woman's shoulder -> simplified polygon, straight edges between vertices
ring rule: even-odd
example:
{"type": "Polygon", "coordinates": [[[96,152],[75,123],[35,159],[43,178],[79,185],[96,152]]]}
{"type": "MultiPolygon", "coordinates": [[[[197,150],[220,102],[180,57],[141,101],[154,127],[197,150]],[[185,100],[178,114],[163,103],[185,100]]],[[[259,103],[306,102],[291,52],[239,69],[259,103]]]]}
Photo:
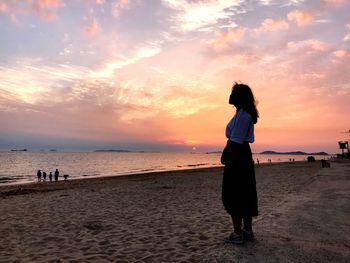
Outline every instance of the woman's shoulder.
{"type": "Polygon", "coordinates": [[[251,113],[249,113],[245,110],[244,109],[240,109],[238,113],[239,113],[240,117],[247,119],[251,119],[252,118],[250,114],[251,113]]]}

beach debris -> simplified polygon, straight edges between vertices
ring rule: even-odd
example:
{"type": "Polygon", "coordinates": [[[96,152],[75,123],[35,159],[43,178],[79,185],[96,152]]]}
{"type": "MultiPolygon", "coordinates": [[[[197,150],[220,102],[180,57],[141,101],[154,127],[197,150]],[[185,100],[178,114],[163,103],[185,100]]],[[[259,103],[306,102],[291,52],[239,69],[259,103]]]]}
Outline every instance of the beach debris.
{"type": "Polygon", "coordinates": [[[176,187],[165,185],[161,187],[164,189],[173,189],[176,187]]]}

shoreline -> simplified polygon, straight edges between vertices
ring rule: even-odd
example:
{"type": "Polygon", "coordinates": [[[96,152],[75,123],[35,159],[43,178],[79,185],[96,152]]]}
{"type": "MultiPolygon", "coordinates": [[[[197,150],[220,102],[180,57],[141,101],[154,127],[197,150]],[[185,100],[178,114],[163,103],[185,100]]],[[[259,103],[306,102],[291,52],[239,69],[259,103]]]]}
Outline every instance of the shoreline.
{"type": "Polygon", "coordinates": [[[191,173],[196,172],[207,171],[211,171],[222,170],[224,166],[215,166],[217,167],[194,168],[178,170],[160,171],[156,171],[140,173],[135,173],[119,175],[92,177],[75,178],[66,180],[52,181],[53,182],[48,181],[20,183],[6,184],[0,184],[0,197],[10,195],[12,195],[12,191],[18,192],[18,194],[25,193],[29,190],[33,190],[33,192],[43,192],[59,190],[70,189],[81,187],[96,183],[106,182],[131,181],[137,180],[141,180],[145,181],[154,179],[156,177],[170,176],[173,174],[182,174],[185,172],[191,173]]]}
{"type": "MultiPolygon", "coordinates": [[[[206,167],[194,167],[182,169],[170,170],[148,171],[136,173],[132,172],[124,174],[100,176],[88,176],[84,177],[72,178],[65,180],[60,176],[60,180],[57,182],[54,181],[50,182],[49,180],[38,182],[37,181],[27,182],[0,183],[0,197],[4,195],[4,192],[11,190],[15,190],[38,189],[43,188],[47,190],[54,190],[55,188],[62,189],[62,187],[69,188],[79,187],[84,184],[84,181],[98,182],[102,180],[123,180],[128,179],[128,177],[134,178],[138,176],[139,177],[146,177],[151,179],[152,176],[167,176],[168,173],[175,174],[186,172],[196,172],[216,170],[219,169],[222,173],[224,165],[216,165],[218,166],[206,167]]],[[[297,161],[293,162],[285,161],[283,162],[265,163],[255,164],[255,169],[258,169],[260,167],[289,164],[292,165],[298,163],[308,163],[305,161],[297,161]]],[[[319,160],[315,161],[319,163],[319,160]]],[[[89,182],[86,182],[87,185],[89,182]]]]}

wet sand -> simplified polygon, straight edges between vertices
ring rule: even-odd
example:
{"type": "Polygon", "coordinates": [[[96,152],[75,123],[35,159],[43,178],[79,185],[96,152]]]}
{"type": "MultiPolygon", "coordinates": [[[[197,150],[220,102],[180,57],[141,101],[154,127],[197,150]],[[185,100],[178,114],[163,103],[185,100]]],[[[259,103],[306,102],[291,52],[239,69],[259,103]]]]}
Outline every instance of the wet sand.
{"type": "Polygon", "coordinates": [[[0,262],[212,262],[350,262],[350,162],[331,163],[331,168],[322,169],[320,162],[313,163],[297,162],[280,164],[262,165],[256,168],[256,173],[260,215],[254,220],[254,229],[257,240],[241,246],[223,245],[223,237],[231,232],[231,223],[221,204],[221,190],[222,168],[199,169],[108,178],[61,181],[57,183],[39,183],[16,186],[0,186],[0,262]]]}

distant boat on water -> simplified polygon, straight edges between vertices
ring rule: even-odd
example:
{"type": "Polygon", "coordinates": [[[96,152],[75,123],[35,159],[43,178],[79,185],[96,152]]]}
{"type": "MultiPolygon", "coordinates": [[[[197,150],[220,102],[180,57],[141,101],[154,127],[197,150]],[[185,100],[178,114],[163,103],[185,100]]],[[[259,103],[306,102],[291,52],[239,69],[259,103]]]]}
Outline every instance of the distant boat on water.
{"type": "Polygon", "coordinates": [[[27,151],[27,149],[11,149],[11,151],[16,151],[14,152],[21,151],[27,151]]]}

